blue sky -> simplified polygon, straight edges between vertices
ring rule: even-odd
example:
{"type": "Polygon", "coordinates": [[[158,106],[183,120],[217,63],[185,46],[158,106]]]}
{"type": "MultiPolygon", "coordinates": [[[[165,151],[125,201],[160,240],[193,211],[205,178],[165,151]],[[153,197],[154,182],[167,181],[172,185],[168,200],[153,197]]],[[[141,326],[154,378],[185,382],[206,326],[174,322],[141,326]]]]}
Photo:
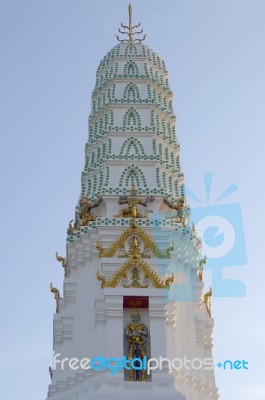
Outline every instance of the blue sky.
{"type": "MultiPolygon", "coordinates": [[[[50,281],[62,288],[63,271],[54,258],[55,251],[65,255],[65,233],[80,193],[80,176],[84,161],[84,148],[87,137],[87,122],[96,69],[100,60],[116,43],[115,35],[121,21],[127,22],[128,1],[48,0],[2,1],[0,21],[1,53],[1,131],[0,140],[2,229],[1,284],[2,312],[1,342],[1,392],[6,400],[33,400],[45,398],[49,381],[48,367],[52,358],[52,319],[55,305],[49,289],[50,281]]],[[[265,398],[264,370],[264,262],[264,154],[265,54],[264,50],[265,28],[265,0],[136,0],[131,2],[134,8],[134,19],[141,22],[147,35],[146,44],[158,52],[165,61],[169,71],[170,85],[174,93],[174,108],[178,119],[177,134],[181,147],[181,161],[187,184],[202,200],[204,195],[203,172],[213,172],[213,199],[235,181],[239,190],[225,199],[224,204],[239,203],[242,211],[248,261],[245,266],[225,268],[226,276],[241,280],[248,290],[244,298],[213,298],[213,314],[215,319],[214,350],[216,359],[247,359],[251,368],[247,371],[216,371],[217,382],[223,400],[260,400],[265,398]]]]}

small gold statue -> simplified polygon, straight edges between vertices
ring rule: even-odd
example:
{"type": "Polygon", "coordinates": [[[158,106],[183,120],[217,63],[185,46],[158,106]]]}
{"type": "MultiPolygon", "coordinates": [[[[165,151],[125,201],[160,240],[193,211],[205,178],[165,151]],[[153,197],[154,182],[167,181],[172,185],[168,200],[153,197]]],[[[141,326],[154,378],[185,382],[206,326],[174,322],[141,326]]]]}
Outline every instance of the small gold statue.
{"type": "Polygon", "coordinates": [[[212,288],[210,287],[209,291],[204,294],[204,298],[203,303],[205,303],[207,312],[210,318],[211,316],[211,302],[212,292],[212,288]]]}
{"type": "Polygon", "coordinates": [[[183,225],[181,226],[186,226],[187,222],[187,216],[185,211],[186,207],[185,206],[185,202],[184,198],[180,198],[175,204],[173,204],[170,202],[165,198],[164,197],[163,201],[168,207],[177,211],[177,212],[178,213],[170,218],[174,218],[176,223],[180,223],[183,225]]]}
{"type": "MultiPolygon", "coordinates": [[[[141,317],[137,309],[134,309],[130,317],[132,322],[128,324],[125,328],[124,333],[125,338],[128,344],[127,357],[128,360],[132,360],[135,358],[140,358],[142,361],[146,355],[147,356],[145,345],[146,341],[145,339],[148,339],[149,336],[148,329],[145,324],[141,323],[140,322],[141,317]]],[[[129,381],[146,381],[146,370],[135,370],[131,367],[129,371],[129,381]]]]}
{"type": "Polygon", "coordinates": [[[52,282],[50,285],[50,290],[52,294],[53,292],[54,296],[54,297],[56,301],[56,313],[60,312],[59,311],[59,301],[61,298],[60,293],[58,289],[52,286],[52,282]]]}
{"type": "Polygon", "coordinates": [[[98,207],[101,203],[102,201],[102,197],[99,198],[96,202],[92,203],[91,204],[87,196],[82,196],[79,202],[80,207],[80,211],[78,217],[79,221],[76,221],[75,225],[75,229],[79,229],[80,226],[88,226],[88,225],[90,221],[95,221],[97,216],[91,215],[90,211],[94,208],[98,207]]]}
{"type": "Polygon", "coordinates": [[[62,266],[64,269],[64,277],[67,277],[68,275],[67,261],[66,260],[64,257],[59,256],[57,252],[56,252],[55,256],[58,262],[60,262],[62,266]]]}
{"type": "Polygon", "coordinates": [[[138,218],[147,218],[147,215],[142,213],[138,210],[138,205],[143,205],[141,206],[147,207],[148,203],[154,201],[154,197],[152,196],[147,197],[144,201],[138,198],[136,198],[137,190],[135,187],[132,187],[130,194],[130,196],[121,196],[119,199],[119,204],[128,204],[128,207],[124,209],[121,209],[118,215],[114,215],[114,217],[118,217],[119,218],[123,217],[126,218],[132,218],[134,222],[133,223],[135,226],[135,219],[138,218]]]}

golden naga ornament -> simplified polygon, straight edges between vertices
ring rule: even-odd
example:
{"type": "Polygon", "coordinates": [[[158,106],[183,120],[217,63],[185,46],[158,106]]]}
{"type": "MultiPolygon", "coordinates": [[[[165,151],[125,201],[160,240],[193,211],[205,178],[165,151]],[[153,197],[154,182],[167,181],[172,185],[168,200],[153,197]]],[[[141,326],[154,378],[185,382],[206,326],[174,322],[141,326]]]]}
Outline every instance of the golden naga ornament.
{"type": "MultiPolygon", "coordinates": [[[[140,251],[139,244],[136,238],[135,238],[129,252],[129,260],[124,263],[121,267],[117,269],[111,278],[107,280],[98,270],[97,274],[97,278],[101,283],[101,288],[113,288],[117,287],[120,283],[122,279],[129,280],[128,275],[130,271],[134,268],[136,268],[143,273],[143,281],[148,279],[152,284],[156,288],[164,288],[168,289],[174,281],[174,274],[166,279],[165,281],[160,278],[156,271],[155,271],[144,261],[142,259],[140,251]]],[[[126,285],[128,286],[122,285],[125,287],[132,287],[134,286],[126,285]]],[[[146,287],[146,285],[141,285],[142,288],[146,287]]],[[[140,286],[140,277],[138,280],[140,286]]]]}
{"type": "Polygon", "coordinates": [[[154,242],[149,236],[149,235],[145,233],[143,229],[133,224],[128,228],[120,235],[118,239],[114,241],[108,249],[103,248],[103,246],[97,241],[96,247],[99,252],[99,257],[102,258],[111,257],[115,256],[118,251],[120,250],[124,251],[117,257],[129,257],[125,251],[125,243],[131,236],[139,238],[143,242],[144,246],[144,250],[142,254],[142,258],[151,258],[150,251],[154,257],[165,259],[170,259],[172,251],[175,249],[173,243],[164,251],[157,248],[156,244],[154,242]]]}
{"type": "Polygon", "coordinates": [[[52,294],[53,292],[54,296],[54,297],[56,301],[56,313],[60,312],[59,311],[59,301],[61,298],[60,293],[58,289],[52,286],[52,282],[50,285],[50,290],[52,294]]]}
{"type": "Polygon", "coordinates": [[[55,255],[55,256],[58,262],[60,262],[62,267],[64,268],[64,277],[67,277],[68,275],[68,271],[66,258],[63,257],[58,255],[57,251],[55,255]]]}
{"type": "Polygon", "coordinates": [[[208,312],[209,317],[211,317],[211,302],[212,292],[212,288],[210,287],[209,291],[204,294],[203,303],[205,303],[207,314],[208,312]]]}

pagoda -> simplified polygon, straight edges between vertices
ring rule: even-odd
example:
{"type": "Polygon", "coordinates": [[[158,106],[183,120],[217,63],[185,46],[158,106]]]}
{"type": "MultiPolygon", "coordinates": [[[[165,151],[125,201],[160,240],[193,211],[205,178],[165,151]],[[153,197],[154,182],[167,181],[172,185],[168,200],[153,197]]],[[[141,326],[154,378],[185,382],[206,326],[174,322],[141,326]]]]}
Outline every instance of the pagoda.
{"type": "Polygon", "coordinates": [[[205,293],[203,279],[203,266],[206,261],[200,257],[201,243],[190,221],[190,213],[185,194],[183,173],[180,164],[180,148],[176,136],[176,118],[172,107],[173,95],[169,86],[167,68],[160,56],[144,44],[145,36],[139,24],[133,26],[131,5],[129,8],[129,23],[119,29],[118,44],[102,58],[96,74],[96,83],[92,95],[92,108],[89,118],[89,134],[85,149],[85,163],[81,178],[81,193],[73,217],[68,226],[65,257],[55,254],[64,269],[63,293],[51,284],[50,289],[54,295],[56,306],[53,321],[53,338],[54,362],[50,368],[51,382],[48,391],[48,400],[120,400],[137,398],[175,400],[207,400],[219,398],[213,368],[198,367],[200,362],[212,359],[212,345],[211,289],[205,293]],[[151,359],[151,369],[145,368],[151,359]]]}

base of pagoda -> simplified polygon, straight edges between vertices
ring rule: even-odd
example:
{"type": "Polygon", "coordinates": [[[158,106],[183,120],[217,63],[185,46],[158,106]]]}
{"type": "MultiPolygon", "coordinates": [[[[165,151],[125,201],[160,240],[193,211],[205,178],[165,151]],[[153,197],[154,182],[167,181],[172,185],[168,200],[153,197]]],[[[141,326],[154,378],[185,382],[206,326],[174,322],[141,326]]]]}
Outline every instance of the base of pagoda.
{"type": "Polygon", "coordinates": [[[93,376],[87,377],[83,377],[79,376],[79,382],[71,378],[66,382],[59,381],[56,383],[50,385],[47,400],[125,400],[138,400],[139,396],[144,396],[144,400],[162,399],[165,400],[190,400],[190,399],[174,388],[174,379],[167,373],[153,374],[151,382],[134,382],[124,381],[123,374],[118,373],[115,375],[98,373],[93,376]],[[84,381],[80,382],[82,378],[84,381]]]}
{"type": "Polygon", "coordinates": [[[134,382],[124,381],[124,377],[122,373],[118,373],[114,375],[98,371],[92,374],[77,374],[75,378],[70,378],[66,381],[59,381],[55,382],[50,385],[47,400],[137,400],[142,397],[146,400],[216,400],[220,398],[216,388],[212,388],[208,385],[203,385],[194,379],[186,380],[184,385],[181,383],[182,379],[177,379],[173,377],[168,373],[160,371],[152,371],[152,382],[134,382]]]}

